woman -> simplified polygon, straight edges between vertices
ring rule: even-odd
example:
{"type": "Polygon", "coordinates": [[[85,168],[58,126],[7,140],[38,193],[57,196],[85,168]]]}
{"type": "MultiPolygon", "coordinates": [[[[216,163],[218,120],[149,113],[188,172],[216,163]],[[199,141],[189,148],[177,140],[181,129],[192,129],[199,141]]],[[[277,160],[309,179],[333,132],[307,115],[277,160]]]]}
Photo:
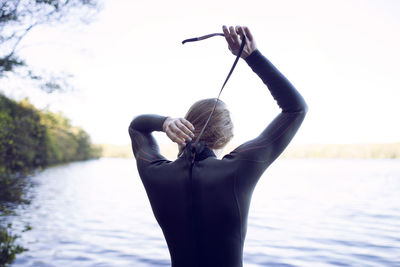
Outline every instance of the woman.
{"type": "Polygon", "coordinates": [[[132,142],[132,147],[137,163],[137,167],[152,207],[156,219],[162,229],[170,252],[172,267],[190,267],[194,266],[209,267],[231,267],[242,266],[243,248],[246,232],[248,212],[252,193],[258,180],[266,169],[282,152],[294,136],[305,116],[307,107],[302,97],[290,83],[258,50],[252,35],[247,27],[224,27],[223,31],[230,50],[234,55],[238,54],[241,39],[245,36],[245,45],[241,56],[266,85],[282,111],[265,129],[258,137],[243,144],[221,159],[217,159],[214,152],[227,144],[233,135],[229,112],[221,101],[217,101],[217,107],[197,146],[193,148],[193,140],[197,137],[213,107],[216,99],[201,100],[192,106],[185,117],[177,119],[155,115],[140,115],[130,123],[129,132],[132,142]],[[180,156],[174,161],[168,161],[160,154],[156,141],[151,135],[151,131],[164,131],[171,140],[180,145],[180,156]],[[195,154],[191,153],[195,148],[195,154]]]}

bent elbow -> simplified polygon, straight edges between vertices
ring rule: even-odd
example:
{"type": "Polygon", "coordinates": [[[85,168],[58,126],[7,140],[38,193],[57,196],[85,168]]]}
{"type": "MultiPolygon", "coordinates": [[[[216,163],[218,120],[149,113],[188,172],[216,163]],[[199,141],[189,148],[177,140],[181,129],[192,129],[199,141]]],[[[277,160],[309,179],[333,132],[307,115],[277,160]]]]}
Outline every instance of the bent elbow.
{"type": "Polygon", "coordinates": [[[131,136],[133,129],[131,127],[131,123],[128,128],[128,132],[130,136],[131,136]]]}
{"type": "Polygon", "coordinates": [[[287,108],[282,110],[282,112],[287,113],[302,113],[306,114],[308,111],[308,106],[305,102],[303,103],[298,105],[294,107],[287,108]]]}
{"type": "Polygon", "coordinates": [[[137,116],[133,118],[129,125],[128,130],[128,131],[131,136],[131,133],[135,130],[136,126],[136,121],[139,116],[137,116]]]}
{"type": "Polygon", "coordinates": [[[308,106],[306,102],[304,102],[301,109],[304,113],[307,113],[308,111],[308,106]]]}
{"type": "Polygon", "coordinates": [[[297,112],[300,112],[306,114],[308,111],[308,106],[304,99],[301,99],[301,101],[299,101],[297,109],[297,112]]]}
{"type": "Polygon", "coordinates": [[[308,111],[308,106],[303,97],[301,97],[297,102],[297,110],[298,112],[307,113],[308,111]]]}

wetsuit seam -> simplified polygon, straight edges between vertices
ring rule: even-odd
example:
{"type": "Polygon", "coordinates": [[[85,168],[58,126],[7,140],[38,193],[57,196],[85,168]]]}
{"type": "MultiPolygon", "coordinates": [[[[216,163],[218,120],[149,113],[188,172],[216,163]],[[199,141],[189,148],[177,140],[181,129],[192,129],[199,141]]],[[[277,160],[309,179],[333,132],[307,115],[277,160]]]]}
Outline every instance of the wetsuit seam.
{"type": "MultiPolygon", "coordinates": [[[[195,230],[196,226],[195,224],[196,220],[196,216],[194,206],[195,206],[194,201],[194,192],[193,171],[195,164],[196,163],[191,163],[193,164],[190,164],[189,176],[190,196],[190,203],[191,209],[190,207],[191,222],[191,226],[193,242],[193,249],[192,253],[196,251],[198,251],[198,238],[195,230]]],[[[195,256],[192,260],[194,260],[194,266],[192,267],[198,267],[198,262],[195,256]]]]}
{"type": "Polygon", "coordinates": [[[290,129],[290,127],[301,117],[298,117],[288,125],[281,133],[270,142],[266,144],[262,145],[254,146],[245,148],[238,152],[238,153],[242,153],[246,151],[262,148],[266,147],[276,142],[284,133],[290,129]]]}
{"type": "MultiPolygon", "coordinates": [[[[281,133],[281,135],[285,133],[292,125],[295,122],[299,119],[299,114],[304,113],[301,111],[297,112],[282,112],[281,115],[289,115],[281,118],[280,124],[275,128],[271,134],[271,135],[277,132],[285,123],[289,121],[292,116],[296,119],[295,120],[291,122],[287,128],[281,133]]],[[[256,141],[249,145],[249,147],[238,147],[236,150],[239,154],[245,151],[251,150],[259,148],[266,146],[264,145],[260,146],[255,144],[259,144],[267,140],[269,136],[256,141]]],[[[269,145],[275,142],[281,136],[279,136],[273,140],[268,144],[266,145],[269,145]]]]}
{"type": "Polygon", "coordinates": [[[242,225],[242,214],[240,208],[239,202],[237,194],[237,169],[236,169],[234,177],[234,183],[233,187],[234,195],[238,212],[239,213],[240,227],[240,237],[241,255],[240,254],[241,262],[241,267],[243,262],[242,256],[243,254],[242,247],[242,239],[243,235],[242,230],[243,232],[242,225]]]}

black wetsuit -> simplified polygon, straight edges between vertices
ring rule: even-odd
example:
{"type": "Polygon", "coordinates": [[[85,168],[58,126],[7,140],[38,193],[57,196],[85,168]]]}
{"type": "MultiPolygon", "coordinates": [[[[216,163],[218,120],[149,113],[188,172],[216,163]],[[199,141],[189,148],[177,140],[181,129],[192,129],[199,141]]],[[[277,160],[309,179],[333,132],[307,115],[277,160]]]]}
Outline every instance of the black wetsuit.
{"type": "MultiPolygon", "coordinates": [[[[131,122],[129,129],[134,154],[136,158],[138,170],[152,207],[156,219],[163,231],[169,250],[173,267],[235,267],[242,266],[243,248],[246,232],[249,206],[253,190],[258,180],[266,169],[282,152],[294,136],[305,116],[307,107],[302,97],[290,83],[257,49],[245,60],[252,69],[268,87],[282,111],[265,129],[258,137],[243,144],[220,160],[200,141],[194,163],[190,159],[189,143],[181,156],[174,161],[166,160],[159,152],[158,146],[151,134],[152,131],[162,131],[162,126],[166,117],[155,115],[140,115],[131,122]]],[[[254,114],[253,121],[263,114],[254,114]]]]}

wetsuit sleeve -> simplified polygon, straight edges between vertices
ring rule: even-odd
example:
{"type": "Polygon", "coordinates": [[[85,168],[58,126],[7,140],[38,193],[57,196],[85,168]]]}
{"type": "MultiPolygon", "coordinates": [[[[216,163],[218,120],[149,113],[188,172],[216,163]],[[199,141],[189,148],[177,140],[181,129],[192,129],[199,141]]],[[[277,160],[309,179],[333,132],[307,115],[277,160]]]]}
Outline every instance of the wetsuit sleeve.
{"type": "MultiPolygon", "coordinates": [[[[293,86],[279,71],[270,61],[261,54],[259,50],[255,50],[251,55],[246,58],[246,61],[251,68],[261,79],[268,88],[271,94],[278,104],[282,111],[263,131],[258,137],[243,144],[230,153],[229,155],[239,160],[240,166],[248,172],[253,172],[253,178],[258,179],[268,166],[280,155],[290,142],[296,133],[302,122],[307,111],[307,106],[303,98],[293,86]]],[[[258,114],[255,114],[255,119],[258,114]]]]}
{"type": "Polygon", "coordinates": [[[129,129],[129,134],[131,139],[132,149],[137,162],[149,163],[156,160],[160,160],[166,159],[160,154],[158,145],[155,139],[151,133],[154,131],[163,131],[162,127],[164,122],[167,117],[156,115],[150,114],[146,114],[135,117],[130,124],[129,129]]]}

